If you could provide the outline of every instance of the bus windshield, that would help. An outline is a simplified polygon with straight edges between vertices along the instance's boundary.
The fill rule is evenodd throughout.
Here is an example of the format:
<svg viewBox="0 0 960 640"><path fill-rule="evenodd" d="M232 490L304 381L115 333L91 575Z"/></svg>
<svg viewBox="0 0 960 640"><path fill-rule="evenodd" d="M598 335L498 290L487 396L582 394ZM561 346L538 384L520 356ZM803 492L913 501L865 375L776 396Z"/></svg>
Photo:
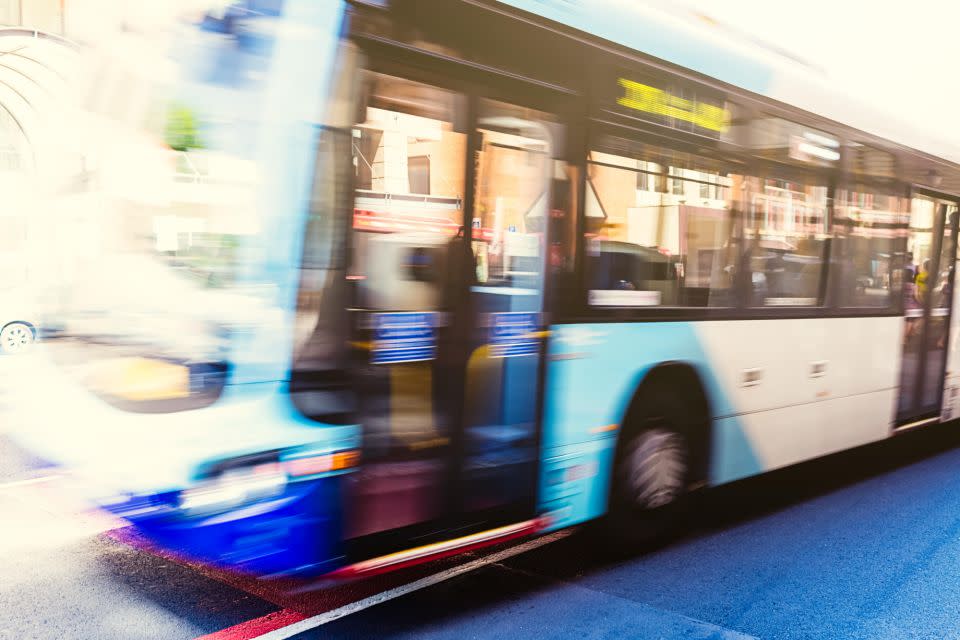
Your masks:
<svg viewBox="0 0 960 640"><path fill-rule="evenodd" d="M56 358L108 401L133 410L163 411L197 407L216 398L224 386L232 340L237 334L258 335L265 325L281 323L280 283L262 265L269 261L270 218L259 194L264 184L263 127L276 28L283 19L283 1L210 2L210 8L184 10L185 3L172 3L161 29L153 19L140 30L135 19L117 34L83 43L84 72L64 128L72 131L65 146L73 162L59 162L50 183L60 185L50 221L59 250L47 253L50 347Z"/></svg>

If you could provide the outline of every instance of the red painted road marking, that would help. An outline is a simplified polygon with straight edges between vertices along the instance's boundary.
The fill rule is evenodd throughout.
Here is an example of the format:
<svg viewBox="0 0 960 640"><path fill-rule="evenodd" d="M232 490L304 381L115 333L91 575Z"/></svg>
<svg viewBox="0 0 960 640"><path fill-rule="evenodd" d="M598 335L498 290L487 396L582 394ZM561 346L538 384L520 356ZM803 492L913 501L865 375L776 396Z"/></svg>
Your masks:
<svg viewBox="0 0 960 640"><path fill-rule="evenodd" d="M196 640L246 640L255 638L272 639L286 638L378 604L543 545L566 536L570 531L558 532L480 557L474 555L458 556L387 574L377 579L362 580L319 589L307 582L297 581L275 582L261 581L252 576L212 566L157 547L139 535L133 527L107 532L105 536L129 547L176 562L230 587L250 594L278 607L278 611L202 636Z"/></svg>
<svg viewBox="0 0 960 640"><path fill-rule="evenodd" d="M345 603L335 608L327 606L309 617L298 611L287 609L201 637L195 640L250 640L257 638L264 640L282 640L413 592L432 586L490 564L496 563L568 536L571 530L557 532L462 563L391 588L379 588L366 597L362 597L362 592L341 592L337 594ZM250 633L263 623L264 630L255 635L240 635ZM369 587L374 581L358 582L361 587ZM278 619L286 616L290 619L284 624L278 624ZM217 635L223 633L238 635ZM400 573L391 575L399 577Z"/></svg>
<svg viewBox="0 0 960 640"><path fill-rule="evenodd" d="M139 534L135 527L107 532L105 537L141 552L147 553L184 566L206 577L275 605L279 609L299 612L306 618L340 608L349 604L463 563L475 557L470 555L449 558L365 580L347 582L318 588L316 584L304 580L270 581L259 580L254 576L214 566L157 546Z"/></svg>
<svg viewBox="0 0 960 640"><path fill-rule="evenodd" d="M251 640L266 634L289 626L303 620L308 617L298 612L288 609L284 609L233 626L198 638L195 640Z"/></svg>

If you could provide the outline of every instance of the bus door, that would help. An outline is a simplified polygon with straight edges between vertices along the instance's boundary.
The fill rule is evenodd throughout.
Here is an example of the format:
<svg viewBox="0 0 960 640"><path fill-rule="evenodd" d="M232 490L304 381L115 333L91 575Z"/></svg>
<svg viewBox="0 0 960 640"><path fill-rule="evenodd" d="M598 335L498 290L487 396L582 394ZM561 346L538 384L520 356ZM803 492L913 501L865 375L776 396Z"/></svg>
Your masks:
<svg viewBox="0 0 960 640"><path fill-rule="evenodd" d="M352 375L364 437L360 468L348 481L345 536L355 542L348 552L355 557L430 542L532 516L534 506L537 388L541 341L546 218L549 214L554 149L559 148L558 127L537 113L404 78L371 71L365 72L366 108L351 137L355 192L350 239L350 255Z"/></svg>
<svg viewBox="0 0 960 640"><path fill-rule="evenodd" d="M565 183L564 166L559 160L564 142L563 127L548 113L491 100L478 99L473 144L473 189L470 242L476 266L468 292L474 318L466 374L461 471L461 510L467 514L492 513L501 519L516 520L532 516L535 500L537 450L536 427L544 318L544 282L550 220L558 215L561 205L558 200L566 190L553 188Z"/></svg>
<svg viewBox="0 0 960 640"><path fill-rule="evenodd" d="M940 412L946 363L946 348L950 323L957 233L957 203L925 197L915 197L912 201L906 265L904 295L905 316L900 391L898 406L898 424L905 425L921 420L936 418Z"/></svg>
<svg viewBox="0 0 960 640"><path fill-rule="evenodd" d="M463 320L458 310L468 266L456 248L464 243L467 148L470 127L465 118L467 99L464 94L390 75L364 71L362 81L367 102L351 135L354 195L347 280L351 286L352 381L358 397L358 418L363 430L361 465L348 483L345 517L346 537L372 547L371 553L404 546L407 538L429 537L444 526L450 499L451 461L458 424L457 401L450 395L461 386L454 378L459 370L451 362Z"/></svg>

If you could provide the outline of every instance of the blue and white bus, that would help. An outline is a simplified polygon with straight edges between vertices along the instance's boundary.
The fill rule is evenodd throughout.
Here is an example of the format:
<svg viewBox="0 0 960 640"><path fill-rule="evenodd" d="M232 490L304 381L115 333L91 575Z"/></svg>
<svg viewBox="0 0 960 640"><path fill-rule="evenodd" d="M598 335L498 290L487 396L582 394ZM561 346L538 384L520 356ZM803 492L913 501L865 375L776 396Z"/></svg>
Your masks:
<svg viewBox="0 0 960 640"><path fill-rule="evenodd" d="M640 540L665 526L691 493L951 419L957 414L958 360L953 314L960 150L896 124L832 92L815 70L681 13L610 0L384 0L378 1L249 0L172 21L159 39L128 22L122 36L87 43L89 82L82 83L76 116L73 173L59 179L49 227L60 234L45 258L57 263L55 332L22 362L14 424L18 439L37 454L69 467L101 490L103 506L135 523L149 538L204 560L263 576L315 575L364 576L472 547L601 519L621 541Z"/></svg>

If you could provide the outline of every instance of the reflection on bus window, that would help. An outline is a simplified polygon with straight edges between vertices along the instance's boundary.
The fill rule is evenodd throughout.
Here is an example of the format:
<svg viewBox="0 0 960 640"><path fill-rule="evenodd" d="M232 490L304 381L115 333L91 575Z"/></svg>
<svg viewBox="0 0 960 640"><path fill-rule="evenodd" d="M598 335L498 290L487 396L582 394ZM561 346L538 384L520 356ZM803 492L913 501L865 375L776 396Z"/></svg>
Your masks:
<svg viewBox="0 0 960 640"><path fill-rule="evenodd" d="M585 207L587 224L590 300L594 306L667 306L722 307L731 305L735 268L735 245L732 241L733 207L730 199L737 177L726 175L709 166L700 166L698 159L672 155L674 166L595 150L590 153Z"/></svg>
<svg viewBox="0 0 960 640"><path fill-rule="evenodd" d="M550 187L554 169L553 155L562 147L558 127L546 114L486 100L482 104L478 128L481 144L477 162L475 210L472 233L474 251L477 261L477 282L481 285L539 289L541 269L543 234L549 214Z"/></svg>
<svg viewBox="0 0 960 640"><path fill-rule="evenodd" d="M827 187L786 180L765 178L748 180L749 213L745 231L752 293L751 306L815 306L821 302L821 273L828 234L827 223Z"/></svg>
<svg viewBox="0 0 960 640"><path fill-rule="evenodd" d="M951 205L943 205L942 210L944 229L940 250L939 258L936 262L935 272L929 274L927 285L931 308L930 331L928 338L928 351L941 351L945 349L947 336L949 307L952 301L952 285L954 264L949 258L954 252L955 239L951 219L957 207ZM936 381L929 393L935 393L940 381ZM940 359L944 356L939 354Z"/></svg>
<svg viewBox="0 0 960 640"><path fill-rule="evenodd" d="M930 270L932 266L934 249L934 234L936 211L936 204L932 200L917 197L912 199L910 207L910 215L909 232L907 242L906 269L909 274L911 299L904 302L907 309L920 309L926 304L926 295L929 289Z"/></svg>
<svg viewBox="0 0 960 640"><path fill-rule="evenodd" d="M833 271L831 276L836 282L837 303L843 307L887 307L894 303L893 293L901 291L903 284L903 272L900 261L905 243L907 223L907 203L905 199L890 195L842 189L836 192L834 208L834 226ZM913 288L912 276L908 285Z"/></svg>
<svg viewBox="0 0 960 640"><path fill-rule="evenodd" d="M433 275L442 273L447 244L462 230L466 145L466 134L454 130L453 120L460 97L450 92L404 79L369 73L370 94L365 121L354 128L352 147L356 189L353 223L354 255L351 261L351 277L358 287L358 302L361 307L376 310L440 310L444 279Z"/></svg>

